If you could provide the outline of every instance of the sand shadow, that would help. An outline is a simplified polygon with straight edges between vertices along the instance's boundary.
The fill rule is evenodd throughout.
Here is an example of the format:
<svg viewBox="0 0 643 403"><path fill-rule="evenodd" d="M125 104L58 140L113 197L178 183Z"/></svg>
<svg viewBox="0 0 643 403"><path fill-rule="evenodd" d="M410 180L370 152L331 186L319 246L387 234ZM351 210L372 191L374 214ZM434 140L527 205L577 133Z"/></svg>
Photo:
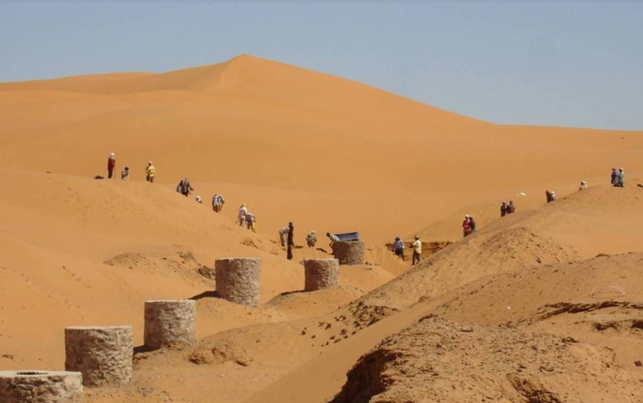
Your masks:
<svg viewBox="0 0 643 403"><path fill-rule="evenodd" d="M145 353L150 352L155 350L145 345L141 345L139 346L134 347L133 352L134 355L142 354Z"/></svg>
<svg viewBox="0 0 643 403"><path fill-rule="evenodd" d="M196 295L189 298L189 300L193 300L195 301L200 300L206 298L221 298L219 294L215 291L206 291L204 292Z"/></svg>
<svg viewBox="0 0 643 403"><path fill-rule="evenodd" d="M322 248L316 248L316 250L324 253L330 255L332 255L332 252L328 252L326 249Z"/></svg>

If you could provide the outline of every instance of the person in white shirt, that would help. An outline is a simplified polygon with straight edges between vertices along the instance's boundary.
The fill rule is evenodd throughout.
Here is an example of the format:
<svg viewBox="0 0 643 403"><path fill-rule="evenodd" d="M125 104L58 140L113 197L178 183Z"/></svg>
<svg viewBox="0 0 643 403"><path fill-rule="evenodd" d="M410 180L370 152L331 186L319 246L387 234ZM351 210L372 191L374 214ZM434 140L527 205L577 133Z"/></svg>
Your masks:
<svg viewBox="0 0 643 403"><path fill-rule="evenodd" d="M239 223L241 227L245 227L246 225L246 216L248 212L248 210L245 203L243 203L240 208L239 210L238 217Z"/></svg>
<svg viewBox="0 0 643 403"><path fill-rule="evenodd" d="M279 235L280 241L282 248L285 248L287 245L288 235L289 231L289 227L287 225L279 230Z"/></svg>
<svg viewBox="0 0 643 403"><path fill-rule="evenodd" d="M422 243L419 237L416 234L414 242L412 243L413 249L412 265L414 265L420 262L422 251Z"/></svg>

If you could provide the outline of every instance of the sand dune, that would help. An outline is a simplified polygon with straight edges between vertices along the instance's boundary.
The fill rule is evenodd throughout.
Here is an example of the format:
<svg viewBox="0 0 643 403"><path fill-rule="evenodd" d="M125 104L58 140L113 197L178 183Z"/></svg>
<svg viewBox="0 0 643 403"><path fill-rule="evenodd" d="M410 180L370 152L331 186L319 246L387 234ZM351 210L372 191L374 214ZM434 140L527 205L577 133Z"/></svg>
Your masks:
<svg viewBox="0 0 643 403"><path fill-rule="evenodd" d="M89 177L104 172L107 153L117 151L117 166L131 165L134 179L141 181L146 160L154 160L160 182L175 185L183 176L189 176L197 188L210 192L219 185L235 192L228 195L233 206L245 201L262 210L263 196L254 191L259 188L281 202L280 208L261 211L261 231L267 234L292 219L308 230L327 223L329 230L360 229L370 240L380 243L398 234L407 234L465 208L508 199L525 190L529 197L519 201L519 209L541 202L544 189L552 185L561 194L574 189L581 179L605 178L612 166L623 165L631 176L643 172L640 155L643 144L641 133L530 127L504 127L460 116L347 80L249 56L241 56L221 64L159 74L124 74L17 83L0 84L0 116L4 124L0 147L3 166ZM458 230L437 234L441 237L457 237Z"/></svg>
<svg viewBox="0 0 643 403"><path fill-rule="evenodd" d="M643 189L635 186L643 176L643 133L525 126L503 126L454 114L358 83L280 63L244 55L220 64L164 73L122 73L0 84L0 184L0 369L61 368L64 360L63 327L88 324L132 324L137 346L142 344L143 302L150 299L196 298L198 310L198 343L185 349L136 353L134 385L118 390L87 389L88 402L294 402L357 401L356 380L369 385L360 397L372 401L421 401L430 397L469 402L483 395L488 399L523 400L538 392L554 401L588 401L610 395L629 402L640 389L633 362L641 360L637 266L642 252ZM439 367L440 378L430 378L446 388L416 389L411 395L401 373L428 374L435 331L456 336L466 327L465 339L481 337L476 354L489 359L489 365L467 391L454 388L468 372ZM341 288L304 294L302 259L329 257L325 232L356 231L367 241L366 265L341 267ZM233 256L262 258L260 307L244 307L213 297L213 260ZM409 238L417 233L426 241L457 241L412 269L382 246L397 235ZM108 152L117 152L117 170L128 164L132 170L132 181L91 179L105 173ZM290 221L295 223L295 259L287 261L276 232ZM243 201L258 218L257 235L235 224L236 210ZM626 167L626 188L614 188L606 184L611 166ZM480 230L462 241L460 225L464 214L476 216ZM570 377L540 375L531 367L545 366L553 353L565 358L551 368L553 373L570 372ZM457 365L466 354L459 343L446 343L444 356ZM197 189L189 199L178 195L173 188L186 175ZM208 200L218 191L228 199L222 214L212 213ZM499 220L500 201L514 199L519 213ZM493 372L512 372L518 364L529 366L528 376L498 379ZM511 327L509 343L503 346L504 361L493 349L503 333L498 326ZM157 166L157 184L143 182L143 169L149 159ZM304 247L304 236L314 228L322 238L316 248ZM598 391L585 380L597 374L611 382ZM512 345L524 342L549 351L542 356ZM561 199L545 206L544 189L554 189ZM409 360L374 361L385 350ZM582 178L590 182L589 190L575 192ZM374 363L373 371L365 375L363 363ZM206 200L203 206L193 201L197 193Z"/></svg>

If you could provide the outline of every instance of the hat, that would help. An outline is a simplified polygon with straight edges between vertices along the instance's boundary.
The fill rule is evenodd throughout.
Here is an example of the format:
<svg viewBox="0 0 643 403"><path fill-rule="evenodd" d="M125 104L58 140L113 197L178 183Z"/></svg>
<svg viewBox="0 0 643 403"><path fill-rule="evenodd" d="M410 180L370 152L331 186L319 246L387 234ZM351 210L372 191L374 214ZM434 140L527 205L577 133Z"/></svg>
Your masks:
<svg viewBox="0 0 643 403"><path fill-rule="evenodd" d="M623 168L621 167L618 169L621 171L623 171Z"/></svg>
<svg viewBox="0 0 643 403"><path fill-rule="evenodd" d="M112 157L115 156L115 153L111 152L113 153L110 153L111 158Z"/></svg>
<svg viewBox="0 0 643 403"><path fill-rule="evenodd" d="M415 239L419 239L419 236L417 235L415 235Z"/></svg>
<svg viewBox="0 0 643 403"><path fill-rule="evenodd" d="M311 233L316 234L316 231L314 230L312 230Z"/></svg>
<svg viewBox="0 0 643 403"><path fill-rule="evenodd" d="M147 164L150 164L151 166L152 162L151 160L147 162L149 163Z"/></svg>
<svg viewBox="0 0 643 403"><path fill-rule="evenodd" d="M246 207L246 203L244 203L246 202L242 203L241 207Z"/></svg>
<svg viewBox="0 0 643 403"><path fill-rule="evenodd" d="M465 217L466 218L470 218L470 215L466 214Z"/></svg>

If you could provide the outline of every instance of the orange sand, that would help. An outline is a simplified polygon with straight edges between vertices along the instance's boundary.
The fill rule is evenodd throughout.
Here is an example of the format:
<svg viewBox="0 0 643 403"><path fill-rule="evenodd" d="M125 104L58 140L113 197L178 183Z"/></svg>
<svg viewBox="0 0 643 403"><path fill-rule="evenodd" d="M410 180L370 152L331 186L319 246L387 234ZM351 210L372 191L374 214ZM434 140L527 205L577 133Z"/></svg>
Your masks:
<svg viewBox="0 0 643 403"><path fill-rule="evenodd" d="M626 296L600 293L614 284L639 284L639 272L614 267L634 267L633 258L614 256L614 265L586 260L603 253L643 252L643 189L634 186L643 175L643 133L498 125L461 116L343 79L245 55L221 64L159 74L136 73L73 77L53 80L0 84L0 185L0 369L61 369L64 365L63 328L69 325L133 324L136 345L142 344L143 302L149 299L198 297L198 345L185 350L136 354L134 386L121 390L87 390L88 402L257 402L325 402L339 393L352 366L386 337L394 335L396 349L406 350L409 331L419 337L431 327L415 323L430 313L452 321L493 327L511 320L520 331L570 335L598 349L636 342L637 332L614 327L614 337L596 331L590 314L580 326L567 317L561 323L540 317L546 303L584 303L598 290L599 300L640 301L628 288ZM367 266L341 267L342 288L303 294L303 258L328 257L325 233L359 230L368 245ZM213 281L199 274L200 267L213 267L213 259L238 256L263 258L261 307L246 309L212 297ZM412 270L381 246L397 235L408 238L417 233L427 240L459 240L463 214L476 216L480 232L443 250ZM317 229L320 250L299 247L290 263L278 243L277 231L289 221L295 221L295 242L302 246L308 230ZM613 360L619 371L609 377L641 377L631 365L641 348L620 348ZM118 176L123 165L131 166L131 182L92 180L93 175L105 175L108 153L116 152ZM257 217L258 235L234 225L236 210L243 201ZM626 168L626 189L608 187L610 167ZM188 200L173 191L180 178L188 176L196 190ZM566 390L587 403L592 401L564 380L551 385L552 394ZM500 201L514 199L517 215L498 221ZM216 191L228 200L221 215L212 212L208 203ZM144 183L144 166L151 159L157 168L156 184ZM562 279L553 272L534 274L534 268L550 264L570 272ZM582 269L598 265L605 268L590 285ZM636 393L636 381L619 379L619 393ZM544 189L554 189L562 200L544 206ZM386 395L405 400L403 383ZM615 307L624 318L636 317L636 310ZM575 193L581 179L589 181L590 190ZM464 402L473 397L465 392L448 398ZM193 202L196 194L204 197L204 206ZM423 352L413 350L419 367ZM483 340L493 340L496 333L490 330ZM510 315L503 304L517 307ZM515 286L524 293L508 293Z"/></svg>

